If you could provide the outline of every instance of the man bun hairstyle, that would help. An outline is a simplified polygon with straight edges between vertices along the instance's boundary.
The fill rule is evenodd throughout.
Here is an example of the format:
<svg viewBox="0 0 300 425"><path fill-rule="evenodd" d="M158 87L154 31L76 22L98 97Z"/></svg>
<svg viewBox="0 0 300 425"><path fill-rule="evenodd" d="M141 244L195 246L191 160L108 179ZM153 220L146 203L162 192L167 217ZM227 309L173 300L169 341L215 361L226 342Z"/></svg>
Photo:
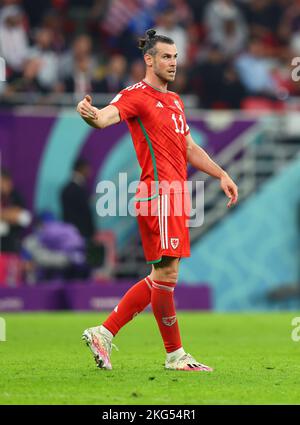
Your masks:
<svg viewBox="0 0 300 425"><path fill-rule="evenodd" d="M160 42L168 44L174 44L174 41L170 38L166 36L161 35L157 35L155 30L154 29L150 29L146 31L145 36L144 38L140 38L139 40L139 44L138 46L140 50L142 50L143 56L147 53L153 55L155 55L156 51L155 46L158 42Z"/></svg>
<svg viewBox="0 0 300 425"><path fill-rule="evenodd" d="M150 29L146 31L146 36L150 39L154 38L156 34L156 31L154 29Z"/></svg>

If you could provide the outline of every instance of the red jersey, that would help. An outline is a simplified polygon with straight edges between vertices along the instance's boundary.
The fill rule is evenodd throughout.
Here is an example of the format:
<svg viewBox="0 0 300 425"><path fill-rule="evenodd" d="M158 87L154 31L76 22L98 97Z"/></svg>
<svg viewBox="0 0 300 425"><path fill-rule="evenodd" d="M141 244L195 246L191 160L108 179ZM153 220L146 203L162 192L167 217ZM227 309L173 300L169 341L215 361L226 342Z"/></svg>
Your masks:
<svg viewBox="0 0 300 425"><path fill-rule="evenodd" d="M140 180L146 183L148 191L147 197L154 197L163 192L161 182L180 182L179 186L183 190L187 175L187 150L186 135L190 132L186 121L183 102L177 94L171 91L165 92L160 91L142 81L124 89L110 103L118 108L121 120L126 121L132 137L139 164L142 170ZM140 188L137 198L143 198L145 194Z"/></svg>

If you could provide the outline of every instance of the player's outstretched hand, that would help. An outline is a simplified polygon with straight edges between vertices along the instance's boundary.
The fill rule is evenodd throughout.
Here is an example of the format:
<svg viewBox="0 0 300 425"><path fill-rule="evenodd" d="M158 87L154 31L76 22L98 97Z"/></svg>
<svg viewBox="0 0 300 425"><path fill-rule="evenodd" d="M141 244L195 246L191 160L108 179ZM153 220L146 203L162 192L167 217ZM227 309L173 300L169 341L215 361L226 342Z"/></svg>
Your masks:
<svg viewBox="0 0 300 425"><path fill-rule="evenodd" d="M77 111L83 119L93 120L97 120L97 113L98 109L93 106L92 105L92 99L90 95L86 95L84 99L78 103L77 107Z"/></svg>
<svg viewBox="0 0 300 425"><path fill-rule="evenodd" d="M229 203L228 201L227 205L228 208L235 204L237 204L236 203L238 199L238 188L237 186L230 177L226 174L225 174L221 177L220 184L222 189L226 195L229 199Z"/></svg>

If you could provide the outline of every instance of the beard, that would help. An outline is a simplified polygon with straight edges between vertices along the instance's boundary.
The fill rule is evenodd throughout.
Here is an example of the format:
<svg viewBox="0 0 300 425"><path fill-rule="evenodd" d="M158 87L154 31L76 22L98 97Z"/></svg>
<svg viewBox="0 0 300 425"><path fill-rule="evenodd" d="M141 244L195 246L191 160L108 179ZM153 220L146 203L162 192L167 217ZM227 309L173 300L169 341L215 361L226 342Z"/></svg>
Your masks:
<svg viewBox="0 0 300 425"><path fill-rule="evenodd" d="M166 83L170 83L175 80L176 72L176 70L174 74L171 74L167 71L162 72L159 68L154 65L154 69L153 70L155 74L162 82Z"/></svg>
<svg viewBox="0 0 300 425"><path fill-rule="evenodd" d="M154 69L155 75L162 81L166 83L171 82L173 82L175 80L176 72L176 70L174 74L171 74L167 72L168 71L163 72L157 69Z"/></svg>

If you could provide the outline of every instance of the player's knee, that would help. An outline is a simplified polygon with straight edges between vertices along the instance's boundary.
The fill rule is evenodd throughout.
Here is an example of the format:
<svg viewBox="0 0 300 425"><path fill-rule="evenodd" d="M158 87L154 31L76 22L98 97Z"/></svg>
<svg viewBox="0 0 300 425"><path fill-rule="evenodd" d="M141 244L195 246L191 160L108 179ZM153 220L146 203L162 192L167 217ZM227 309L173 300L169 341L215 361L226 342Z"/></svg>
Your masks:
<svg viewBox="0 0 300 425"><path fill-rule="evenodd" d="M171 267L167 267L162 271L164 281L176 284L178 279L178 272L172 268Z"/></svg>
<svg viewBox="0 0 300 425"><path fill-rule="evenodd" d="M178 279L178 259L170 258L164 258L161 262L156 265L153 266L152 272L152 276L154 280L157 280L171 283L176 284Z"/></svg>

